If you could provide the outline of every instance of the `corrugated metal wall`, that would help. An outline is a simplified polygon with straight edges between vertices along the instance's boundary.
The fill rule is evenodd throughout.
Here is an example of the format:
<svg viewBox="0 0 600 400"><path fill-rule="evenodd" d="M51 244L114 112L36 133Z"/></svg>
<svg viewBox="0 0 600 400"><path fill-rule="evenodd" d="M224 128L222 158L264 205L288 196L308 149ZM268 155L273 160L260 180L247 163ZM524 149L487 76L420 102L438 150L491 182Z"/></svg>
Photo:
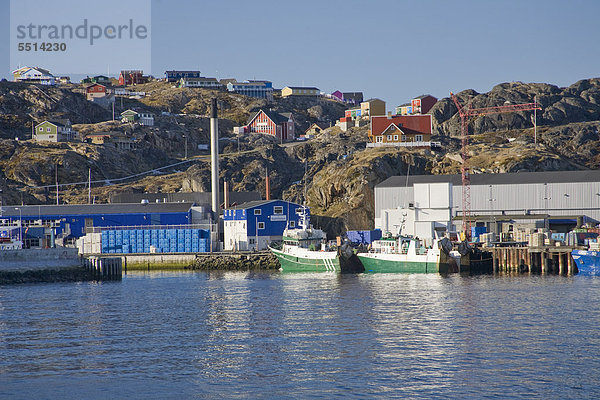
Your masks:
<svg viewBox="0 0 600 400"><path fill-rule="evenodd" d="M600 221L600 182L592 182L520 184L516 181L513 185L471 185L471 208L472 214L478 214L499 213L503 211L507 214L524 214L528 211L532 214L548 214L556 216L565 215L584 215ZM380 217L382 209L391 209L407 205L414 202L413 187L375 187L375 216ZM462 208L462 189L461 185L454 185L452 191L453 216L460 215Z"/></svg>

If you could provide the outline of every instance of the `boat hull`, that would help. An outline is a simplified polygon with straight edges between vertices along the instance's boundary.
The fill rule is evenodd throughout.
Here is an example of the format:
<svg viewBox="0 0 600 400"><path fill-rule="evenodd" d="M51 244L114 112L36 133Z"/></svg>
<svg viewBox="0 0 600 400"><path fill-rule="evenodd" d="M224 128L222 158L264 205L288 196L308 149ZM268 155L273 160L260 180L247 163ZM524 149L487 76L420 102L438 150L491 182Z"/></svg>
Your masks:
<svg viewBox="0 0 600 400"><path fill-rule="evenodd" d="M573 250L571 254L574 261L578 269L578 275L600 276L600 251L578 250Z"/></svg>
<svg viewBox="0 0 600 400"><path fill-rule="evenodd" d="M364 267L364 273L450 273L459 271L460 259L457 259L442 252L438 255L425 255L409 256L401 254L362 253L356 254Z"/></svg>
<svg viewBox="0 0 600 400"><path fill-rule="evenodd" d="M380 255L359 254L357 255L364 267L366 273L439 273L439 264L437 260L409 260L401 258L401 256L388 255L387 257Z"/></svg>
<svg viewBox="0 0 600 400"><path fill-rule="evenodd" d="M339 258L336 252L305 252L308 253L317 253L313 255L309 254L290 253L269 247L274 255L278 258L281 266L281 270L285 272L340 272L341 270Z"/></svg>

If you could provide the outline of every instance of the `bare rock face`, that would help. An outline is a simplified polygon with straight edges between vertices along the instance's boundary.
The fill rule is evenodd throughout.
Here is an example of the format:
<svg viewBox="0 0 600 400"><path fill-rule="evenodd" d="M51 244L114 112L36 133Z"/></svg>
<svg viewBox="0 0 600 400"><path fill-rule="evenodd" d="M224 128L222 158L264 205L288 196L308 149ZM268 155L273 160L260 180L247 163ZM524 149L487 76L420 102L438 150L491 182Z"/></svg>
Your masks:
<svg viewBox="0 0 600 400"><path fill-rule="evenodd" d="M422 174L428 173L428 158L421 152L413 152L402 149L387 149L369 149L355 154L348 158L332 162L315 174L309 186L308 193L309 205L313 214L320 215L325 215L332 218L341 219L342 223L337 226L324 227L334 234L340 234L335 229L348 230L373 228L374 214L374 186L393 175L406 175L407 173Z"/></svg>
<svg viewBox="0 0 600 400"><path fill-rule="evenodd" d="M11 82L0 82L0 138L31 138L32 120L36 123L48 118L57 118L70 119L72 123L86 123L99 122L110 118L109 112L96 104L88 101L82 93L77 93L68 88L44 87L30 84Z"/></svg>
<svg viewBox="0 0 600 400"><path fill-rule="evenodd" d="M480 108L523 103L532 103L535 97L542 108L537 114L537 126L557 126L571 123L595 121L600 119L600 79L594 78L580 81L566 88L560 88L550 84L512 82L496 85L490 92L481 94L471 90L466 90L456 94L462 107ZM528 111L490 115L469 119L469 134L478 134L490 132L520 129L527 129L533 127L533 111ZM460 135L460 119L455 105L451 98L443 98L430 111L433 117L434 132L439 135L454 136Z"/></svg>

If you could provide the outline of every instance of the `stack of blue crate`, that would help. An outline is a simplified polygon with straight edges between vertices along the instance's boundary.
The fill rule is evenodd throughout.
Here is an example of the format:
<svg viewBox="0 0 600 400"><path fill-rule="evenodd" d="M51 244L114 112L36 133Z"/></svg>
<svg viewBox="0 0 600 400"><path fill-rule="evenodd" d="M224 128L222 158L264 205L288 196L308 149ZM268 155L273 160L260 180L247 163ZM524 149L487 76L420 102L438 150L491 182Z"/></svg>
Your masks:
<svg viewBox="0 0 600 400"><path fill-rule="evenodd" d="M143 231L142 229L143 235L144 251L145 253L149 253L150 252L151 240L151 234L150 230L146 229L144 229Z"/></svg>
<svg viewBox="0 0 600 400"><path fill-rule="evenodd" d="M115 231L111 231L108 231L108 253L115 253L116 239L116 235Z"/></svg>
<svg viewBox="0 0 600 400"><path fill-rule="evenodd" d="M101 234L101 252L104 253L108 253L109 239L108 235L108 231L102 231Z"/></svg>
<svg viewBox="0 0 600 400"><path fill-rule="evenodd" d="M122 233L122 253L126 253L125 254L129 253L129 243L130 245L129 236L129 231L127 230L123 230Z"/></svg>
<svg viewBox="0 0 600 400"><path fill-rule="evenodd" d="M157 252L162 253L168 253L183 252L187 253L210 252L210 230L185 228L186 229L148 229L126 230L110 230L102 231L101 236L101 240L102 244L101 249L102 253L149 253L151 245L155 247Z"/></svg>
<svg viewBox="0 0 600 400"><path fill-rule="evenodd" d="M196 253L200 252L199 242L200 236L200 230L198 229L192 229L191 232L191 250Z"/></svg>

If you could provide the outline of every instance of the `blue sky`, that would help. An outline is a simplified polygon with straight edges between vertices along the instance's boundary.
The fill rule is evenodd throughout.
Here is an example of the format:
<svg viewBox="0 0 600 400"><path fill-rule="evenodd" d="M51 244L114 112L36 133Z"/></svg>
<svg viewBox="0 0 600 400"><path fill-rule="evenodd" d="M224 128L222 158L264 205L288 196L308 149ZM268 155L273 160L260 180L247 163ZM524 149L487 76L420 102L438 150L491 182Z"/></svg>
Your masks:
<svg viewBox="0 0 600 400"><path fill-rule="evenodd" d="M600 1L526 1L522 0L426 1L376 0L232 1L152 0L152 74L161 77L166 69L200 69L205 76L273 80L275 88L290 85L316 86L325 91L363 91L367 97L378 97L388 102L388 109L423 93L430 93L439 98L448 96L449 92L470 89L485 93L496 84L508 81L543 82L566 86L582 79L600 76L599 25ZM8 0L0 0L0 75L10 79L8 39ZM126 66L113 65L112 72Z"/></svg>

